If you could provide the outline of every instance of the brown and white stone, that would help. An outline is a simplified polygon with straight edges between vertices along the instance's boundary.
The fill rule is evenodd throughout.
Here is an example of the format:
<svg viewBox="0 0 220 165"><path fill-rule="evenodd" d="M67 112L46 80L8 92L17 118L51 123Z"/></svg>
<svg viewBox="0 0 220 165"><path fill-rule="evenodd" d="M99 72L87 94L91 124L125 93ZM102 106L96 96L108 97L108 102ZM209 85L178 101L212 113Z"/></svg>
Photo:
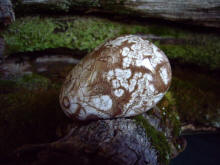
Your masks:
<svg viewBox="0 0 220 165"><path fill-rule="evenodd" d="M77 65L74 68L67 77L63 85L60 96L60 103L63 110L67 116L81 120L84 120L100 118L104 119L108 118L125 117L134 116L147 111L157 104L162 98L170 86L171 80L171 68L168 60L164 53L152 43L147 40L143 40L140 36L132 35L126 35L107 42L96 49L92 53L88 55Z"/></svg>

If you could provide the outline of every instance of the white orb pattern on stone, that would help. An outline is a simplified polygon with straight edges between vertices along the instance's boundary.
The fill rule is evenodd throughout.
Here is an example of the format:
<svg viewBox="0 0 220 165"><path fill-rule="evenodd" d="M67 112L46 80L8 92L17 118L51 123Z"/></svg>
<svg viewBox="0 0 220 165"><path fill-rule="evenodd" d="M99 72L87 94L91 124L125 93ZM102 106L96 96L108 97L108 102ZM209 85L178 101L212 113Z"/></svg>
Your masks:
<svg viewBox="0 0 220 165"><path fill-rule="evenodd" d="M171 68L168 59L162 51L149 41L143 39L139 36L133 35L125 35L107 42L93 51L77 64L69 74L64 83L60 95L60 103L62 108L66 115L74 119L84 120L95 119L103 119L134 116L147 111L157 104L162 98L169 88L171 81Z"/></svg>

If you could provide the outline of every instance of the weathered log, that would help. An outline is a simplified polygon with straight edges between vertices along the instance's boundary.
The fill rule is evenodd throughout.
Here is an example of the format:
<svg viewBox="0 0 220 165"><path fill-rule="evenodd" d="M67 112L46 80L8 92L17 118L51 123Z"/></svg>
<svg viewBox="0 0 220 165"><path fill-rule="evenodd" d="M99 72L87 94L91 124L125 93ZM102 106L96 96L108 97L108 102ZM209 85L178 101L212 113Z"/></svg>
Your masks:
<svg viewBox="0 0 220 165"><path fill-rule="evenodd" d="M149 18L157 18L167 20L199 25L210 27L220 27L220 2L217 0L181 0L176 1L176 0L122 0L68 0L23 0L19 1L13 0L17 10L21 9L22 12L26 10L33 11L33 9L39 9L59 11L72 12L78 10L83 10L87 12L93 12L93 11L116 13L132 15Z"/></svg>
<svg viewBox="0 0 220 165"><path fill-rule="evenodd" d="M29 154L33 154L36 156L36 160L34 160L34 163L39 164L56 164L62 160L66 160L65 164L71 164L73 163L86 165L91 164L99 164L103 163L108 164L136 164L134 163L143 164L157 164L157 158L156 151L152 147L144 132L143 128L137 127L135 123L125 119L118 120L107 120L103 121L93 122L88 125L73 128L74 130L72 135L66 139L53 143L46 145L37 146L33 146L28 148L24 148L17 151L17 155L19 155L18 160L26 159ZM33 163L31 160L31 162L27 160L28 163Z"/></svg>
<svg viewBox="0 0 220 165"><path fill-rule="evenodd" d="M172 156L176 156L180 150L178 152L174 146L174 144L178 141L179 137L172 137L172 131L173 127L162 125L161 115L157 108L150 114L144 114L134 118L124 118L105 120L92 121L88 123L74 123L68 135L62 139L52 143L35 145L25 146L18 149L11 155L2 161L3 164L26 164L30 165L32 164L36 165L41 164L72 164L91 165L104 164L108 165L112 164L121 165L132 165L137 164L141 165L148 164L154 165L159 164L167 164ZM161 153L155 143L153 138L159 138L155 141L158 141L163 153ZM152 131L145 127L145 122L149 123L154 131ZM166 144L159 143L163 140ZM158 133L152 135L155 130ZM162 147L162 145L167 146L167 148ZM160 155L165 153L167 155Z"/></svg>

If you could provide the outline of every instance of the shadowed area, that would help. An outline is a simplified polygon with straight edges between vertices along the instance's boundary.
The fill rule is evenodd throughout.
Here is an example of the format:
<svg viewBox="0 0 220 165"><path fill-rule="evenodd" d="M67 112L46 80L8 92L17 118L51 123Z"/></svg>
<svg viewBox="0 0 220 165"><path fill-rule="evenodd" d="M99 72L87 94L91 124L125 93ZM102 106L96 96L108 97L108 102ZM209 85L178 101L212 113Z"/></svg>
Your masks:
<svg viewBox="0 0 220 165"><path fill-rule="evenodd" d="M193 165L197 164L202 165L219 165L220 159L219 152L220 154L220 134L200 134L196 135L187 135L183 137L186 138L188 144L185 150L177 157L171 161L170 165Z"/></svg>

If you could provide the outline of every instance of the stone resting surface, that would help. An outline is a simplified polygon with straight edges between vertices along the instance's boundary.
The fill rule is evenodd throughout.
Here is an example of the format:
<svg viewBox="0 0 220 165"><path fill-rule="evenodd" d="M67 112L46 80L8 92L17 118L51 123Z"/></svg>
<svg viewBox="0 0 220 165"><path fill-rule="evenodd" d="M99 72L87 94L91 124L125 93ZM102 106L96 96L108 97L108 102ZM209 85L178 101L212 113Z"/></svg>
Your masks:
<svg viewBox="0 0 220 165"><path fill-rule="evenodd" d="M5 164L18 165L16 164L28 165L32 164L37 165L46 165L50 164L57 165L63 164L68 165L72 164L87 165L96 165L101 164L110 165L114 164L115 165L157 165L159 162L157 152L152 145L143 127L139 125L131 119L116 119L112 120L100 120L91 122L87 125L73 126L71 134L69 137L62 140L50 143L45 144L41 144L31 145L24 146L18 149L7 159Z"/></svg>
<svg viewBox="0 0 220 165"><path fill-rule="evenodd" d="M68 75L63 85L60 96L60 103L63 110L67 116L81 120L95 119L100 118L105 119L119 117L126 117L138 115L152 108L164 95L170 86L171 80L171 68L168 60L164 53L152 43L147 40L143 40L141 37L134 35L125 35L127 36L122 36L107 42L95 49L92 53L88 55L77 65L73 69Z"/></svg>

